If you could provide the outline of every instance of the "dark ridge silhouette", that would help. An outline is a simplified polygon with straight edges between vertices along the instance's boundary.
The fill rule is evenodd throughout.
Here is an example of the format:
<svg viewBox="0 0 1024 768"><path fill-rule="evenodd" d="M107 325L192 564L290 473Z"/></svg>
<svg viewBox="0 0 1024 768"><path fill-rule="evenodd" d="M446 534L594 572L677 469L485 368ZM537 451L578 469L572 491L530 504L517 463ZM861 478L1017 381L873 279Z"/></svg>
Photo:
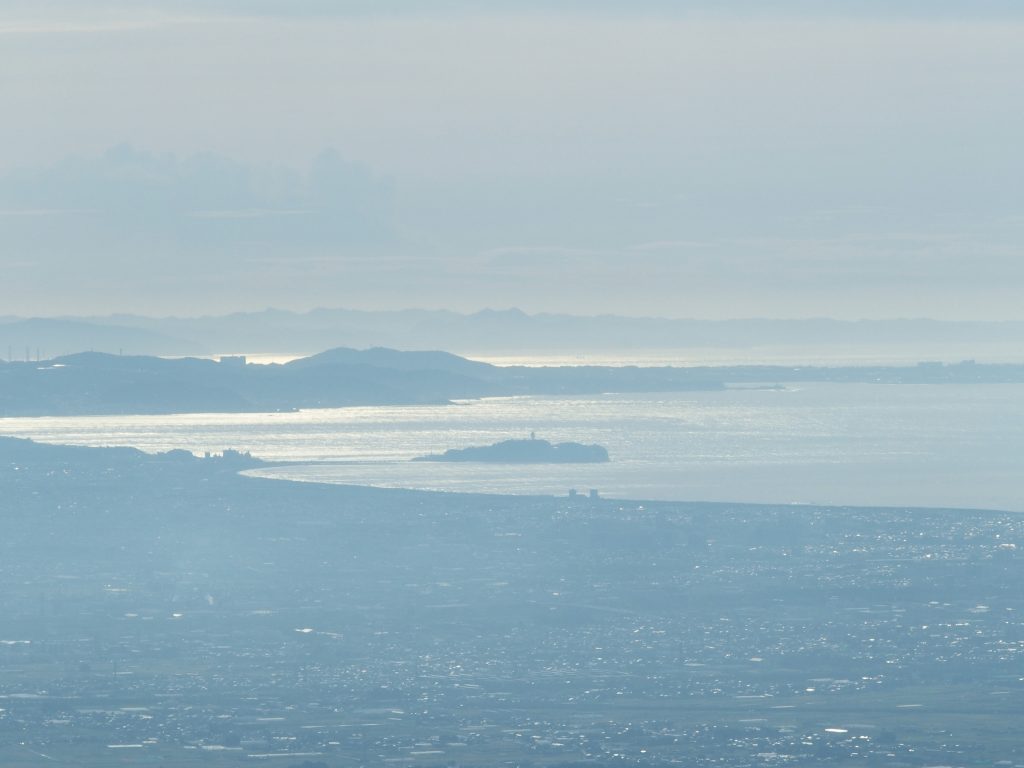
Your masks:
<svg viewBox="0 0 1024 768"><path fill-rule="evenodd" d="M249 365L240 357L212 360L191 358L177 359L114 355L92 352L64 356L37 363L5 363L0 366L0 416L210 412L257 412L365 405L436 404L464 399L503 395L672 390L719 388L722 384L713 376L676 369L503 368L472 361L442 352L402 352L381 348L368 350L336 349L284 365Z"/></svg>
<svg viewBox="0 0 1024 768"><path fill-rule="evenodd" d="M190 358L170 359L89 352L59 357L42 362L0 362L0 416L185 413L190 412L269 412L314 408L372 405L441 404L456 400L495 396L691 391L723 389L726 384L776 386L791 382L927 383L1024 383L1024 365L1002 365L922 363L915 366L805 367L769 366L683 367L502 367L469 360L443 352L405 352L380 348L361 350L339 348L284 365L253 365L238 357L214 360Z"/></svg>
<svg viewBox="0 0 1024 768"><path fill-rule="evenodd" d="M40 466L56 467L63 466L90 466L94 468L145 465L171 465L225 469L232 472L263 466L267 463L247 453L225 447L222 453L199 457L186 450L178 449L151 454L132 447L117 447L95 448L91 447L41 443L30 439L0 435L0 465L6 470L10 468L28 468Z"/></svg>

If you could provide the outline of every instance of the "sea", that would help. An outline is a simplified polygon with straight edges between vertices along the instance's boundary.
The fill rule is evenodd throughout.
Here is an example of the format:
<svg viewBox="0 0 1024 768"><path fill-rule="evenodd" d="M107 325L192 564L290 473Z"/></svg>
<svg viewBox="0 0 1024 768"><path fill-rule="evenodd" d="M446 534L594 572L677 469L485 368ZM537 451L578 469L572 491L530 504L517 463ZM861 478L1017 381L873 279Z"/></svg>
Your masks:
<svg viewBox="0 0 1024 768"><path fill-rule="evenodd" d="M281 465L252 470L249 474L292 481L367 485L453 492L566 495L572 490L631 500L710 501L813 505L975 508L1024 512L1024 385L793 384L778 388L766 385L704 392L489 398L442 405L361 407L305 410L299 412L13 418L0 419L0 433L51 443L97 446L127 445L152 453L182 448L199 455L235 449ZM552 440L603 444L611 455L610 463L571 465L445 464L410 462L415 456L530 436Z"/></svg>

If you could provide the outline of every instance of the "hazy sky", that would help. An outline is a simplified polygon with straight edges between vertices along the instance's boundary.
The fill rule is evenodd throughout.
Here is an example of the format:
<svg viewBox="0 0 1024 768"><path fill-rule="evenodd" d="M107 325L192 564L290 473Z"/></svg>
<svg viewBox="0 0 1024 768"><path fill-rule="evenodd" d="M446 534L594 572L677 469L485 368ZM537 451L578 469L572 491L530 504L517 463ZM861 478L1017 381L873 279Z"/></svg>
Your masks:
<svg viewBox="0 0 1024 768"><path fill-rule="evenodd" d="M0 315L133 312L191 314L266 307L520 307L526 310L685 316L1024 318L1024 2L836 2L534 1L500 2L229 0L22 2L0 1Z"/></svg>

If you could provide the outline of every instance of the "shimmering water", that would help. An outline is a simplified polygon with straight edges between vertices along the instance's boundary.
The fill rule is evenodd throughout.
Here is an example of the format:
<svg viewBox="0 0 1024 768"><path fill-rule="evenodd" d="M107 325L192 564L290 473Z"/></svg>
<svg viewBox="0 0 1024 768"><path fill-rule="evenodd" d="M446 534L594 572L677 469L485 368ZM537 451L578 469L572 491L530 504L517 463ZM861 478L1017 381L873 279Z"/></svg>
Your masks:
<svg viewBox="0 0 1024 768"><path fill-rule="evenodd" d="M441 406L379 407L313 410L294 413L2 419L0 433L59 443L90 445L131 445L150 452L182 448L198 453L236 447L266 459L299 462L303 465L259 470L257 474L303 480L462 491L565 494L569 488L598 488L603 495L629 498L837 504L984 507L1024 511L1024 385L882 385L812 384L782 389L663 394L498 398ZM529 435L534 429L541 438L605 444L613 458L610 464L533 466L408 463L412 456Z"/></svg>

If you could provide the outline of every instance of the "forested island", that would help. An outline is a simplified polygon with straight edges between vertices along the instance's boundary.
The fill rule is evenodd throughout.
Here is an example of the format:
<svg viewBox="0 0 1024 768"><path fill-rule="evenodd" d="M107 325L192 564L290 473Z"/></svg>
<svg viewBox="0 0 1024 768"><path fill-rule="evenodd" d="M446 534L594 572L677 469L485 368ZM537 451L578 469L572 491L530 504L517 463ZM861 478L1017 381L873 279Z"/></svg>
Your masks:
<svg viewBox="0 0 1024 768"><path fill-rule="evenodd" d="M460 449L450 449L441 454L416 457L412 461L439 462L531 463L600 463L609 461L608 451L602 446L594 444L586 445L574 442L552 443L546 440L531 437L530 439L514 439L502 441L489 446L471 447Z"/></svg>

